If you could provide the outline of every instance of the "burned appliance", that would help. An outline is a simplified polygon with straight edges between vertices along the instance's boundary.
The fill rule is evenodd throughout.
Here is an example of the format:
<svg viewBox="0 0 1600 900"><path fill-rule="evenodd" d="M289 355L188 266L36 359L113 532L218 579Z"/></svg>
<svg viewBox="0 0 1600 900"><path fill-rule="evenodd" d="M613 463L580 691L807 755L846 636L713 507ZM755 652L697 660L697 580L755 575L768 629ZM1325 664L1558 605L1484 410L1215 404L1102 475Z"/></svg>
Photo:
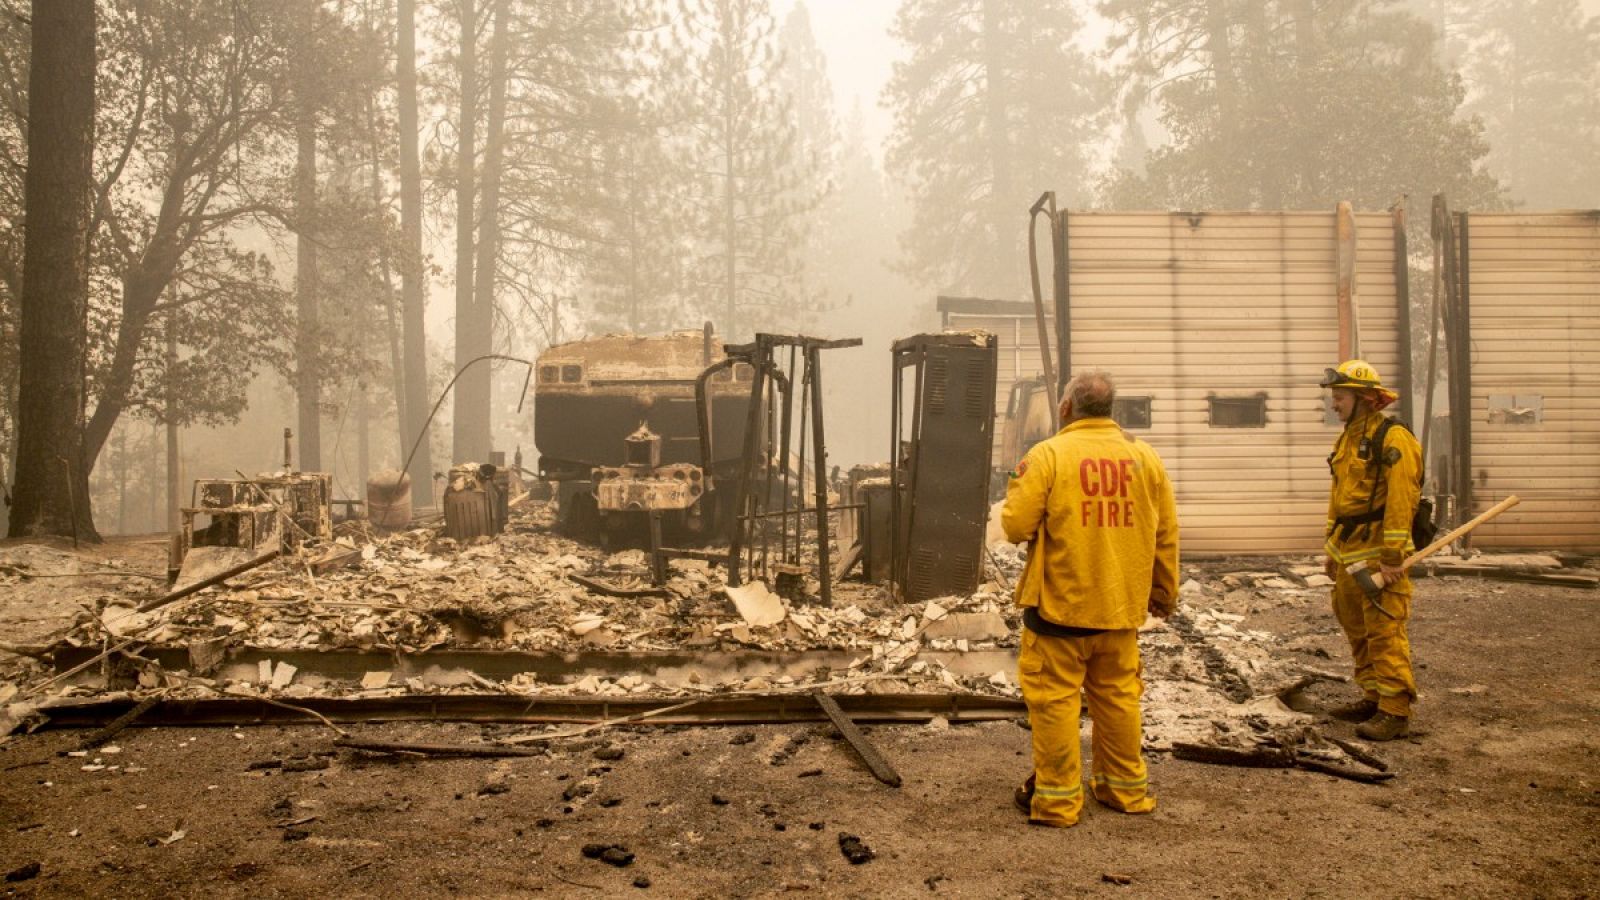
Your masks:
<svg viewBox="0 0 1600 900"><path fill-rule="evenodd" d="M751 366L726 357L708 325L704 331L682 331L660 336L607 335L554 346L540 356L536 371L534 421L540 478L554 484L562 529L579 536L607 538L627 529L646 513L700 539L727 532L733 506L732 480L738 472L750 392ZM716 490L723 479L730 490Z"/></svg>
<svg viewBox="0 0 1600 900"><path fill-rule="evenodd" d="M252 479L204 479L195 481L190 505L180 509L180 527L169 544L169 578L182 582L197 572L216 570L275 550L287 553L332 540L331 475L327 473L287 472L265 474Z"/></svg>
<svg viewBox="0 0 1600 900"><path fill-rule="evenodd" d="M466 543L476 537L496 535L503 530L508 514L506 491L498 476L502 471L493 464L463 463L450 469L442 501L445 525L444 536Z"/></svg>
<svg viewBox="0 0 1600 900"><path fill-rule="evenodd" d="M982 570L997 378L998 344L994 334L971 332L917 335L893 344L892 439L892 584L907 602L920 602L942 596L969 594L978 587ZM908 407L904 399L907 370L914 390ZM902 411L910 409L909 433Z"/></svg>

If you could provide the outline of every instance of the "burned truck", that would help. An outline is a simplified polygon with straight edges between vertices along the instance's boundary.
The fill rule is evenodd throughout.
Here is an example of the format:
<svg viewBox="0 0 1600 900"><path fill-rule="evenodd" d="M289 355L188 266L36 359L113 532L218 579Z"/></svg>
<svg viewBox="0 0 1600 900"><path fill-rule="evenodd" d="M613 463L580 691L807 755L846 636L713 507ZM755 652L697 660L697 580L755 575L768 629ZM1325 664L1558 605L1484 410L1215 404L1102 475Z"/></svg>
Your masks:
<svg viewBox="0 0 1600 900"><path fill-rule="evenodd" d="M534 428L540 477L554 484L562 529L576 536L609 541L648 526L652 517L670 531L704 540L726 531L731 523L751 390L752 369L747 363L728 358L708 325L704 331L681 331L658 336L606 335L553 346L540 356L536 370Z"/></svg>

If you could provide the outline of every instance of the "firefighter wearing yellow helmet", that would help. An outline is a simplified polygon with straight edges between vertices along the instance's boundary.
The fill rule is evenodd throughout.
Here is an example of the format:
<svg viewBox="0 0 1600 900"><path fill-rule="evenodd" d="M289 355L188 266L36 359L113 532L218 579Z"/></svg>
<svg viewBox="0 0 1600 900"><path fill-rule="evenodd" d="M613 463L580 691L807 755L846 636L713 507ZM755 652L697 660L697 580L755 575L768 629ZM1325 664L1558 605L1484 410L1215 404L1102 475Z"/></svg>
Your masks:
<svg viewBox="0 0 1600 900"><path fill-rule="evenodd" d="M1355 358L1326 371L1320 385L1331 390L1333 406L1344 426L1328 459L1332 477L1325 543L1327 573L1334 578L1333 610L1350 643L1361 700L1333 711L1335 717L1359 721L1356 734L1368 740L1385 741L1408 735L1412 706L1417 694L1407 632L1413 585L1399 566L1413 549L1412 521L1420 499L1422 464L1419 442L1407 428L1381 412L1399 397L1383 384L1373 365ZM1353 563L1362 563L1384 574L1382 594L1370 598L1346 570Z"/></svg>

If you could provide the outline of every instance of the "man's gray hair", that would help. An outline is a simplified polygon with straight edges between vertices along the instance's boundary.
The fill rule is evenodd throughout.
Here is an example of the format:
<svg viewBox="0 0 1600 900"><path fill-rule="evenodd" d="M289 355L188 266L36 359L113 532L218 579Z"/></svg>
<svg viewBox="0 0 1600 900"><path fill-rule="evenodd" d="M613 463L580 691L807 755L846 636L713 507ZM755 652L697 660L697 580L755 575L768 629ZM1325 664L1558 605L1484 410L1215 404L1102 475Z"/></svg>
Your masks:
<svg viewBox="0 0 1600 900"><path fill-rule="evenodd" d="M1066 396L1070 400L1073 414L1078 417L1111 417L1116 390L1111 374L1105 369L1090 369L1075 374L1066 387Z"/></svg>

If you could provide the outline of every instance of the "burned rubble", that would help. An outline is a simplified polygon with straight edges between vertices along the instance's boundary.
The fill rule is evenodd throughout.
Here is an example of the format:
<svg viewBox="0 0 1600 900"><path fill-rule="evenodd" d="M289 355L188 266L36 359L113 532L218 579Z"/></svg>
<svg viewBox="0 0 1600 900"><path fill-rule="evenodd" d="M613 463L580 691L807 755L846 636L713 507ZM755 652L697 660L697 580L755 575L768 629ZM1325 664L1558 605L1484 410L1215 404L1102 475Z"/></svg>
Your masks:
<svg viewBox="0 0 1600 900"><path fill-rule="evenodd" d="M171 605L139 613L149 582L126 578L80 611L71 627L35 648L61 672L114 646L123 648L65 679L38 660L8 674L7 721L26 727L49 719L52 706L118 698L258 698L291 703L312 699L482 695L656 699L664 702L708 696L826 692L845 695L896 693L1017 697L1014 656L1020 617L1003 587L1020 573L1021 556L1011 545L995 544L978 591L914 604L894 602L880 585L841 580L827 606L810 592L790 601L758 581L730 588L723 569L700 560L675 560L658 595L629 596L652 580L645 552L635 548L611 553L556 533L552 505L524 502L514 506L505 532L460 543L436 525L383 535L355 522L340 525L328 545L351 561L316 575L303 558L283 557ZM1167 750L1176 742L1229 742L1313 723L1279 699L1311 680L1343 678L1298 661L1294 648L1248 626L1249 615L1275 604L1311 602L1322 595L1310 567L1234 572L1189 566L1182 591L1186 610L1166 624L1153 619L1146 629L1146 746ZM477 666L474 659L563 660L554 674ZM43 563L0 568L0 578L21 583Z"/></svg>

